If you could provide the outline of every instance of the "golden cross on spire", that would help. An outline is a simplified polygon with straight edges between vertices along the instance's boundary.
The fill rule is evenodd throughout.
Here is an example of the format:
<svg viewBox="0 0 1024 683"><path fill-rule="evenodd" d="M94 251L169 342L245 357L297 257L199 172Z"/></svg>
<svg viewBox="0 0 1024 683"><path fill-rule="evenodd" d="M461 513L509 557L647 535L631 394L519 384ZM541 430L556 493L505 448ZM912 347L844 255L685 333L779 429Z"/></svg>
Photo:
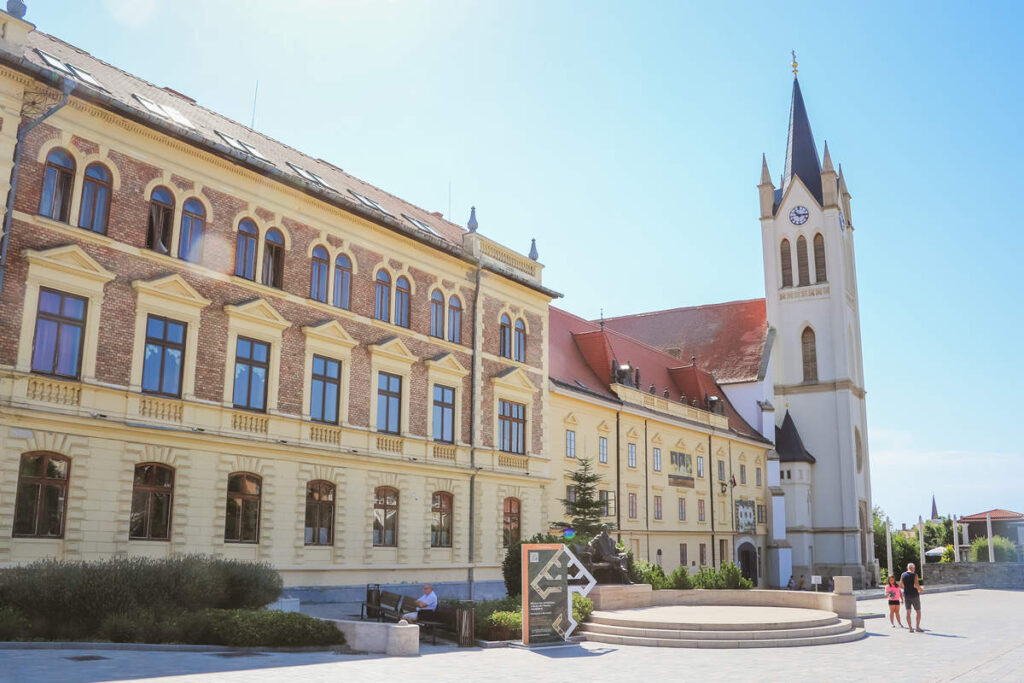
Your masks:
<svg viewBox="0 0 1024 683"><path fill-rule="evenodd" d="M792 64L792 68L795 78L797 75L798 69L798 65L796 57L795 50L791 51L793 60Z"/></svg>

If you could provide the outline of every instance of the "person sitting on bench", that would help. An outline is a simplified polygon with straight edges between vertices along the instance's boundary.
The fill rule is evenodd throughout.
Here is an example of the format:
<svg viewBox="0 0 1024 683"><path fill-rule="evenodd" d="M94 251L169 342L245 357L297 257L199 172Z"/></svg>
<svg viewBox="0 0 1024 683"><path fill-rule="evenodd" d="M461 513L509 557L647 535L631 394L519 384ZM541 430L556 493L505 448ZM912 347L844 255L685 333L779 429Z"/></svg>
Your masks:
<svg viewBox="0 0 1024 683"><path fill-rule="evenodd" d="M415 602L416 606L416 611L403 614L403 618L411 622L416 622L419 618L428 619L433 618L438 602L437 596L434 592L431 584L425 584L423 587L424 594L419 597Z"/></svg>

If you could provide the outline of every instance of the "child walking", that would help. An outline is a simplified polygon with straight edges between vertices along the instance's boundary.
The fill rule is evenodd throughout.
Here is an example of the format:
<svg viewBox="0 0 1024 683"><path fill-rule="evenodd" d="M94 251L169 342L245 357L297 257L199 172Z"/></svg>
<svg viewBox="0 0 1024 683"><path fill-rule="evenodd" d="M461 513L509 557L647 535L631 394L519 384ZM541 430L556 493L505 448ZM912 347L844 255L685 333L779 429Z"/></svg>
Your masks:
<svg viewBox="0 0 1024 683"><path fill-rule="evenodd" d="M888 599L890 622L892 627L895 627L894 619L903 629L903 626L900 615L900 605L903 597L901 588L897 584L895 576L890 575L887 580L887 584L885 588L885 594Z"/></svg>

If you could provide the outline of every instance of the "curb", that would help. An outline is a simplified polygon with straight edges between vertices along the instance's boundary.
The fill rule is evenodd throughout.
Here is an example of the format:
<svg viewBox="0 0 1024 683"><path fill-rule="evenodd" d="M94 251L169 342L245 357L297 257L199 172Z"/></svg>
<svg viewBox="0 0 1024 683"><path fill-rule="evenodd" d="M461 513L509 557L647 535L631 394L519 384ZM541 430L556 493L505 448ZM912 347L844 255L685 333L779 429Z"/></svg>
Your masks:
<svg viewBox="0 0 1024 683"><path fill-rule="evenodd" d="M245 647L206 645L127 643L76 641L0 641L0 650L83 650L118 651L192 652L197 653L220 653L224 652L239 653L299 653L330 652L340 654L364 654L357 651L349 650L343 646L309 647Z"/></svg>
<svg viewBox="0 0 1024 683"><path fill-rule="evenodd" d="M964 584L963 585L929 586L925 585L924 595L971 590L979 588L978 584ZM881 590L876 594L859 595L855 597L857 601L865 600L882 599L886 596Z"/></svg>

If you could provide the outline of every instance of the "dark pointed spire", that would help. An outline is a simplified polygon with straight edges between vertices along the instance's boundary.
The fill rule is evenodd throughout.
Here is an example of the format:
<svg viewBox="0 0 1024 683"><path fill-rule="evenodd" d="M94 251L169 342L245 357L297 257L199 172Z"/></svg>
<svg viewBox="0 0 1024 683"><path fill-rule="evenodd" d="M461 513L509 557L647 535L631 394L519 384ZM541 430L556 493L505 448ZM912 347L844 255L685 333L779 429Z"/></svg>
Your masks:
<svg viewBox="0 0 1024 683"><path fill-rule="evenodd" d="M475 206L471 206L471 214L467 224L467 228L468 228L470 232L477 232L478 224L475 212Z"/></svg>
<svg viewBox="0 0 1024 683"><path fill-rule="evenodd" d="M531 240L531 247L529 253L529 258L535 261L538 259L539 255L536 245L536 241L533 237Z"/></svg>
<svg viewBox="0 0 1024 683"><path fill-rule="evenodd" d="M793 176L798 176L818 202L822 204L821 167L798 80L794 77L785 166L783 178L783 190L787 189Z"/></svg>

